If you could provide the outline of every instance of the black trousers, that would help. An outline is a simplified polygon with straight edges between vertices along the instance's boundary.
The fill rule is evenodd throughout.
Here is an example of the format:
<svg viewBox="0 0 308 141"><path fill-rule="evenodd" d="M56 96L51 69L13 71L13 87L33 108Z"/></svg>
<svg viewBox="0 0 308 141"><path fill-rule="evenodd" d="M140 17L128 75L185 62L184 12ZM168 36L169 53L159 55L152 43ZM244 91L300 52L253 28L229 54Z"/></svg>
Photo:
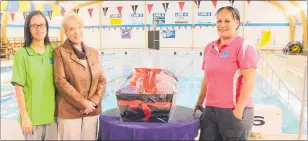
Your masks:
<svg viewBox="0 0 308 141"><path fill-rule="evenodd" d="M200 136L199 140L248 140L249 133L250 133L253 125L253 121L254 113L253 108L245 108L243 114L243 119L239 119L235 117L233 113L233 109L229 108L225 108L209 107L207 106L203 112L202 116L200 118L200 123L201 129Z"/></svg>

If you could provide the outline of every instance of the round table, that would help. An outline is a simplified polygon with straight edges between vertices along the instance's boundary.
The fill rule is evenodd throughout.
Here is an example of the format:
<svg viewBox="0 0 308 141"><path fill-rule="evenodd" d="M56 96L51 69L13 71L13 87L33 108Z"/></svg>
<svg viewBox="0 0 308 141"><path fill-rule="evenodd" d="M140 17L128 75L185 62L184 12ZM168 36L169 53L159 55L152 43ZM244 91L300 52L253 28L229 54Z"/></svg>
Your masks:
<svg viewBox="0 0 308 141"><path fill-rule="evenodd" d="M99 129L98 140L195 140L195 138L198 134L199 126L200 125L199 120L201 113L196 113L196 115L192 115L193 109L181 106L176 106L174 113L171 117L170 121L167 123L147 122L122 122L120 119L118 109L116 108L106 111L102 113L99 118Z"/></svg>

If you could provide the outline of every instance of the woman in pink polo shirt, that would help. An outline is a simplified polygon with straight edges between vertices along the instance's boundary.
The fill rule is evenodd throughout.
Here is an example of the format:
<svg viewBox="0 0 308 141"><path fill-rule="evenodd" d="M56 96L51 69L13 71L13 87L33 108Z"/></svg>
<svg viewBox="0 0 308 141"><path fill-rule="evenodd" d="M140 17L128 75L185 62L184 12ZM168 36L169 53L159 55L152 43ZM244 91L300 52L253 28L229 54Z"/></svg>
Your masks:
<svg viewBox="0 0 308 141"><path fill-rule="evenodd" d="M203 106L204 100L206 97L205 107L201 122L200 140L247 140L253 124L253 105L251 96L255 82L258 57L256 49L243 38L237 35L237 30L240 25L240 16L238 10L230 6L220 8L216 13L217 19L217 31L220 38L210 43L205 47L202 68L204 71L204 78L203 78L201 91L194 111Z"/></svg>

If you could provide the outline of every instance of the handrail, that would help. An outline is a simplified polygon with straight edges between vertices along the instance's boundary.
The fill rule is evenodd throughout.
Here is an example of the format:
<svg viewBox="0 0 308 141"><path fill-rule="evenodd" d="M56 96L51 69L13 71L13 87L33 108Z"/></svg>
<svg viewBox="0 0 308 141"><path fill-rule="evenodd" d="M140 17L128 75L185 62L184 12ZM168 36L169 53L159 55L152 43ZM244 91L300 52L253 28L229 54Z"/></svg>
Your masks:
<svg viewBox="0 0 308 141"><path fill-rule="evenodd" d="M290 93L300 101L300 98L291 91L284 82L279 76L277 72L275 71L274 70L271 64L266 60L265 61L264 55L263 57L260 53L259 55L261 59L262 57L262 61L266 63L267 68L269 67L271 69L272 73L274 73L277 77L279 81L278 82L278 91L280 86L279 82L280 83L284 86L285 86L285 87L288 91L288 96L289 94ZM267 72L268 72L266 69L266 75L265 75L267 78ZM262 68L263 69L263 66L262 64ZM264 71L262 70L262 72Z"/></svg>

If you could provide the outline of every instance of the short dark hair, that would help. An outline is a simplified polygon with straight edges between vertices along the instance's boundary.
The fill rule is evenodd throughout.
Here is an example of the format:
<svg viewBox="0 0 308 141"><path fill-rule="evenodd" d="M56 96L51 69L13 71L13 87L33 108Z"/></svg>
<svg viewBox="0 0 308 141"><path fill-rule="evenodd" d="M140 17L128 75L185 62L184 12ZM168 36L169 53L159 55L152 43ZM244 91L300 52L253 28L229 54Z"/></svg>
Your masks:
<svg viewBox="0 0 308 141"><path fill-rule="evenodd" d="M50 44L49 36L48 35L49 31L49 27L48 22L46 18L42 12L38 10L33 10L35 11L31 11L27 16L25 20L24 29L24 40L25 40L23 48L24 47L29 47L32 41L32 36L30 30L30 22L33 16L38 15L40 15L44 17L46 24L47 33L45 38L44 39L44 43L45 45Z"/></svg>
<svg viewBox="0 0 308 141"><path fill-rule="evenodd" d="M239 21L240 24L240 14L237 8L230 6L226 6L224 7L219 8L215 14L217 16L219 13L220 12L224 9L225 9L229 10L232 14L233 19L235 19ZM236 28L238 29L240 25Z"/></svg>

